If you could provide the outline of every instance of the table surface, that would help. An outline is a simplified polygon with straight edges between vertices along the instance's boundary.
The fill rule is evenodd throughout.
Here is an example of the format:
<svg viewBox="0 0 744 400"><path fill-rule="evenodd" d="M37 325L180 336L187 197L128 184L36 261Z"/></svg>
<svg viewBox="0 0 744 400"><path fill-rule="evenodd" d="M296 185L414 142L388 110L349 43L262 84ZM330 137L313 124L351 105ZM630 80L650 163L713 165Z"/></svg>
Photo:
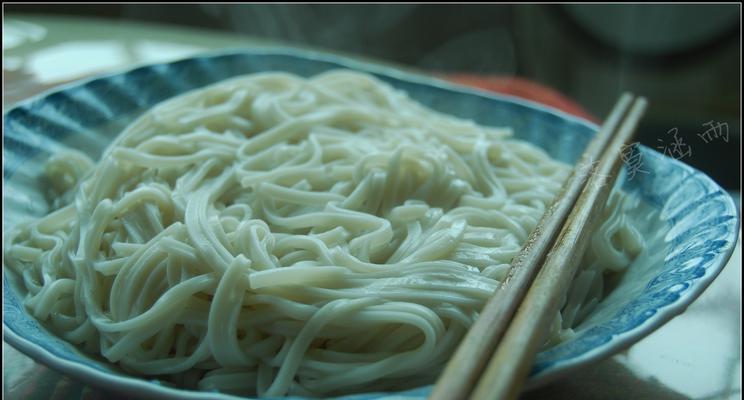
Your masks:
<svg viewBox="0 0 744 400"><path fill-rule="evenodd" d="M734 254L717 279L686 311L625 351L564 378L522 395L522 399L741 399L741 234ZM61 84L94 74L125 69L135 65L168 61L207 51L230 48L271 46L278 43L253 38L207 31L150 25L121 21L16 15L6 13L3 28L3 108L7 108L16 102ZM9 399L117 399L115 395L98 391L37 363L3 341L3 395ZM489 88L499 90L499 81L490 80ZM541 91L541 98L556 98L555 94ZM574 105L569 105L578 115L583 111ZM699 346L700 338L705 338L705 347Z"/></svg>

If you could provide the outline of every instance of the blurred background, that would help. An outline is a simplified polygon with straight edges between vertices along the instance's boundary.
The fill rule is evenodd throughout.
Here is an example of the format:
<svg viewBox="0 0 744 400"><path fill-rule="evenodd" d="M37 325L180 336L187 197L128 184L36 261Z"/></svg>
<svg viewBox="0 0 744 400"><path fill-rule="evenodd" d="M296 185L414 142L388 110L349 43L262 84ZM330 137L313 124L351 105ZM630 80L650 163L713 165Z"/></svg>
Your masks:
<svg viewBox="0 0 744 400"><path fill-rule="evenodd" d="M115 4L110 5L4 4L3 70L6 81L5 98L10 102L38 88L15 84L16 78L31 78L38 84L49 86L92 73L111 70L137 62L152 62L180 58L201 51L227 47L280 44L314 48L391 63L400 66L449 76L458 81L529 97L559 98L558 105L575 111L580 115L603 119L620 93L626 90L649 97L651 107L639 130L639 141L705 171L728 190L740 190L740 157L741 55L740 4L578 5L345 5L193 4L183 5Z"/></svg>

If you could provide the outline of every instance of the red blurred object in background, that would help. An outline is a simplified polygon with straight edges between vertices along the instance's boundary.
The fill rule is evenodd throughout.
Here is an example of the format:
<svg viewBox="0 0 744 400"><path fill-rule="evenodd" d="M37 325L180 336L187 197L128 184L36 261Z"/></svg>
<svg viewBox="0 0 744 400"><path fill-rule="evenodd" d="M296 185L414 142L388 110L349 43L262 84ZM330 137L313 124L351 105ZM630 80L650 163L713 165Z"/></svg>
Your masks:
<svg viewBox="0 0 744 400"><path fill-rule="evenodd" d="M452 82L485 90L518 97L540 103L588 120L598 124L599 120L588 112L578 104L555 90L542 85L522 78L512 77L480 75L466 74L447 74L442 77Z"/></svg>

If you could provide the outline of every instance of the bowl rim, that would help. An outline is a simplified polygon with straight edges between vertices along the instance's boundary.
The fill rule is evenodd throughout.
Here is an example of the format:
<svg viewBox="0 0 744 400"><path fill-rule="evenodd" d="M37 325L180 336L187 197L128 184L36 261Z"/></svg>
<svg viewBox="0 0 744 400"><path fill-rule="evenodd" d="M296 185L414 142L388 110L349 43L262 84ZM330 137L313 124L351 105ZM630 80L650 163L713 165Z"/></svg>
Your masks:
<svg viewBox="0 0 744 400"><path fill-rule="evenodd" d="M141 63L111 72L99 74L51 88L16 103L4 113L4 127L11 115L21 109L28 108L42 102L51 95L81 87L93 82L136 73L166 65L235 56L268 56L275 55L288 56L306 60L328 62L344 68L376 74L413 83L514 104L558 117L566 122L585 126L594 134L599 128L595 123L580 117L534 101L511 95L491 92L447 81L420 73L406 71L385 65L349 57L312 50L281 46L254 48L231 48L201 53L160 63ZM547 368L531 376L525 388L529 390L569 374L589 364L606 358L629 347L686 309L710 284L720 272L732 255L739 235L740 215L729 194L705 174L677 160L664 156L652 149L642 146L643 152L654 157L659 157L701 180L705 186L717 188L724 193L726 206L736 216L735 227L730 233L731 239L725 248L711 262L704 275L696 280L694 285L671 304L658 308L656 314L630 330L613 336L612 340L581 355L558 363L560 368ZM84 364L58 357L41 346L23 337L7 324L4 315L3 320L3 338L12 346L39 362L85 383L108 392L117 391L140 397L150 396L154 394L169 399L189 399L202 400L206 398L231 399L245 399L228 393L196 391L160 385L155 380L127 375L113 375ZM409 392L430 388L430 385L397 392L373 392L342 396L342 398L373 397L391 395L404 396ZM7 281L5 268L3 268L3 281ZM3 282L3 297L7 283ZM6 228L4 223L3 230L5 235ZM208 86L214 82L197 88Z"/></svg>
<svg viewBox="0 0 744 400"><path fill-rule="evenodd" d="M709 262L709 267L705 269L705 274L695 280L695 284L681 294L679 298L671 304L656 308L656 313L645 320L639 325L627 331L614 335L611 341L578 356L560 362L562 368L545 370L532 375L525 386L526 390L531 390L577 371L589 364L600 361L627 349L680 314L706 290L727 264L735 250L736 244L739 239L741 219L732 198L712 178L700 171L676 159L669 157L643 146L644 156L650 156L664 159L702 182L707 187L715 187L725 194L724 198L727 206L736 218L733 229L729 233L729 241L726 247Z"/></svg>
<svg viewBox="0 0 744 400"><path fill-rule="evenodd" d="M353 70L382 75L401 80L458 92L510 102L524 107L536 109L553 115L565 120L585 126L595 132L599 130L599 125L589 120L543 103L514 95L490 91L449 81L432 75L427 75L426 71L404 71L405 66L396 67L372 61L366 61L350 55L342 55L288 46L271 46L269 47L247 48L231 47L213 51L202 52L190 56L175 58L169 61L153 63L141 62L107 72L95 74L46 89L34 95L16 102L9 108L3 112L4 116L10 114L20 108L26 108L54 93L65 91L89 84L94 81L112 78L154 68L161 65L172 65L184 62L234 56L267 56L271 55L290 56L307 60L333 63ZM200 86L205 87L211 84Z"/></svg>

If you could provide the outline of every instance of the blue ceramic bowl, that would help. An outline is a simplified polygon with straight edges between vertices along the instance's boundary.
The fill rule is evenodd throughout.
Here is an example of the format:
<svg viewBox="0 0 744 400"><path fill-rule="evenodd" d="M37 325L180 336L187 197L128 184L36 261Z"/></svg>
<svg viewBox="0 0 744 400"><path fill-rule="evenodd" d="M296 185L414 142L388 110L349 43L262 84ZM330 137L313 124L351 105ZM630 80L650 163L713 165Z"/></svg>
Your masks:
<svg viewBox="0 0 744 400"><path fill-rule="evenodd" d="M97 158L123 127L156 103L187 91L239 75L263 71L285 71L304 76L311 76L330 69L348 68L373 74L408 93L414 99L434 109L488 125L513 127L516 136L542 147L552 156L564 162L574 162L598 127L593 124L535 103L511 97L490 94L385 67L318 53L288 49L275 49L211 54L170 63L139 67L128 72L75 83L25 102L6 113L3 127L4 231L19 221L43 215L48 207L39 182L43 161L60 148L73 147ZM539 354L529 379L532 387L624 349L683 311L710 283L723 267L733 251L738 232L739 219L732 199L707 176L684 164L644 147L639 147L645 173L636 174L631 180L622 174L617 185L639 198L650 211L630 216L646 236L648 248L631 266L616 288L576 330L576 337ZM73 346L53 336L22 307L23 290L15 275L3 269L3 331L8 342L38 361L89 384L132 397L223 399L234 397L225 394L192 392L171 388L157 381L128 376L115 366L80 352ZM404 391L395 395L415 398L424 397L431 391L431 385ZM347 399L378 398L392 393L371 393L343 397Z"/></svg>

